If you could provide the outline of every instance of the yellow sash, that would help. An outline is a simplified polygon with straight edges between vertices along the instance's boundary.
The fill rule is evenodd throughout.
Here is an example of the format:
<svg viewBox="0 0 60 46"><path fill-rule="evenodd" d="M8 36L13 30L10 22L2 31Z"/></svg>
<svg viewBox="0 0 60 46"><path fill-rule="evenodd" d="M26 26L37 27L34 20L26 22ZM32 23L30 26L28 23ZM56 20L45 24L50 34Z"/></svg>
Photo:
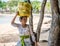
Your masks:
<svg viewBox="0 0 60 46"><path fill-rule="evenodd" d="M29 38L29 35L23 35L25 36L20 36L21 40L21 45L24 46L25 46L24 38L25 39Z"/></svg>

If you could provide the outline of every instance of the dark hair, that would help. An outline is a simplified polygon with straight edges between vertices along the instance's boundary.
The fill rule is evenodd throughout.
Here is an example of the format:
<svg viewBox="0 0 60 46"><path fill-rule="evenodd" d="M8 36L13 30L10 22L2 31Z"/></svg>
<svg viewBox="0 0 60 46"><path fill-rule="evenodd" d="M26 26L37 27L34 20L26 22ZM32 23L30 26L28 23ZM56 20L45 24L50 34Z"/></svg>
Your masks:
<svg viewBox="0 0 60 46"><path fill-rule="evenodd" d="M21 20L25 17L27 18L27 16L21 16L20 18L19 16L19 20Z"/></svg>

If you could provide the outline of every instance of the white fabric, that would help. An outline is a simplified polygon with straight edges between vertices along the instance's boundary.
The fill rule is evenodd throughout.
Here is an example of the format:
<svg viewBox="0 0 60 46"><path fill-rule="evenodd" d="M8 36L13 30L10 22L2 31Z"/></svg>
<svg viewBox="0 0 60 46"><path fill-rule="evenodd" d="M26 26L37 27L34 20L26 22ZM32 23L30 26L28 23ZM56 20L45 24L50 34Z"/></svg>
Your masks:
<svg viewBox="0 0 60 46"><path fill-rule="evenodd" d="M31 35L29 34L29 30L28 26L25 28L23 28L21 24L17 24L16 23L12 24L13 26L18 28L20 36L27 35ZM29 37L28 39L24 39L25 42L28 42L28 44L31 44L30 39ZM20 39L17 43L17 46L18 46L22 45L20 43ZM32 36L33 41L35 41L35 39L34 35L31 34ZM32 33L32 32L31 31L31 33Z"/></svg>

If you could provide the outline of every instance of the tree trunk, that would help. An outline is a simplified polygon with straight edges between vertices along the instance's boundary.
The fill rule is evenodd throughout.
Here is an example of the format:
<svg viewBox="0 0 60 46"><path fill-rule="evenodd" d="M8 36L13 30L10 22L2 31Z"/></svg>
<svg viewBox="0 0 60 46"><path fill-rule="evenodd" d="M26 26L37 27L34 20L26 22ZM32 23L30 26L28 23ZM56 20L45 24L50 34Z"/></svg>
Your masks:
<svg viewBox="0 0 60 46"><path fill-rule="evenodd" d="M30 30L33 31L33 20L32 9L31 10L31 16L30 14L29 22Z"/></svg>
<svg viewBox="0 0 60 46"><path fill-rule="evenodd" d="M43 0L41 7L41 12L40 17L37 28L36 33L37 31L37 42L39 42L40 34L42 24L44 16L45 5L46 5L47 0Z"/></svg>
<svg viewBox="0 0 60 46"><path fill-rule="evenodd" d="M51 4L52 16L52 18L51 29L49 33L49 35L48 46L60 46L60 15L58 3L58 0L50 0Z"/></svg>
<svg viewBox="0 0 60 46"><path fill-rule="evenodd" d="M32 6L31 9L31 14L29 18L29 22L30 30L33 31L33 19L32 10ZM30 0L27 1L30 3L31 3Z"/></svg>

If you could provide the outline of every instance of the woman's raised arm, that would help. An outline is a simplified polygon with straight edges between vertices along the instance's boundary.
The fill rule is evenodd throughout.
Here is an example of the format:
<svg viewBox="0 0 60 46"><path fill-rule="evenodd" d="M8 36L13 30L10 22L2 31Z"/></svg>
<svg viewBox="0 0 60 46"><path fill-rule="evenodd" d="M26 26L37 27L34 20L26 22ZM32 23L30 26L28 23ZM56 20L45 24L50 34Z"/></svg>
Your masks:
<svg viewBox="0 0 60 46"><path fill-rule="evenodd" d="M19 15L18 11L12 20L11 23L11 24L16 27L19 25L16 23L15 24L15 20L17 16L18 15Z"/></svg>

